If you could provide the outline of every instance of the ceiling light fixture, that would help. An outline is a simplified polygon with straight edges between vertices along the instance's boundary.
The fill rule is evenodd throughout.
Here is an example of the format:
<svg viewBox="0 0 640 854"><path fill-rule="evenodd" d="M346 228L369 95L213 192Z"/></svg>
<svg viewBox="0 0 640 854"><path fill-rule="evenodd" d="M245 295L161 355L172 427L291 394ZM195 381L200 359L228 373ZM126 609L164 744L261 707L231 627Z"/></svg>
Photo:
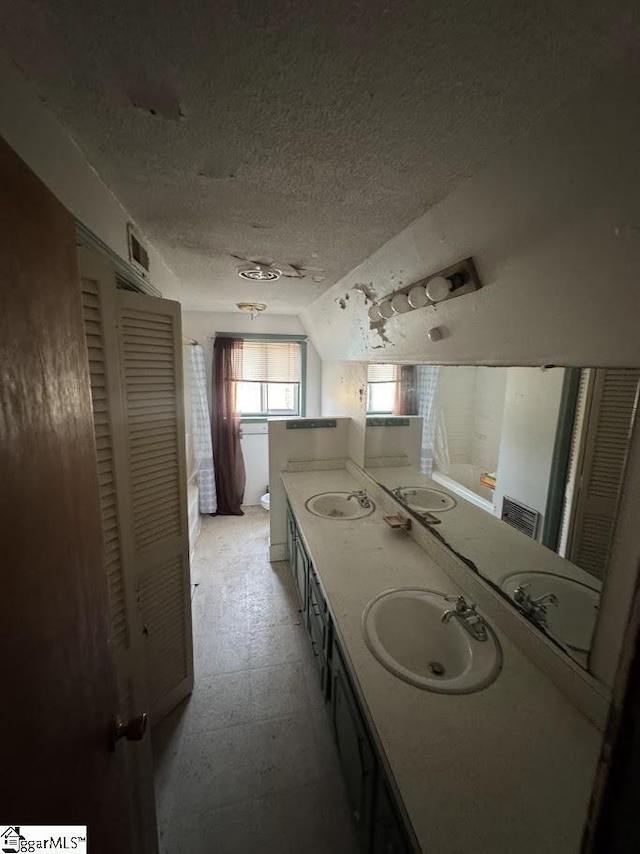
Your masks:
<svg viewBox="0 0 640 854"><path fill-rule="evenodd" d="M267 305L263 303L242 302L236 304L238 309L242 311L250 313L251 319L252 321L261 313L267 309Z"/></svg>
<svg viewBox="0 0 640 854"><path fill-rule="evenodd" d="M248 262L240 265L236 268L239 276L245 280L256 281L277 281L281 276L281 271L274 267L265 264L254 262Z"/></svg>

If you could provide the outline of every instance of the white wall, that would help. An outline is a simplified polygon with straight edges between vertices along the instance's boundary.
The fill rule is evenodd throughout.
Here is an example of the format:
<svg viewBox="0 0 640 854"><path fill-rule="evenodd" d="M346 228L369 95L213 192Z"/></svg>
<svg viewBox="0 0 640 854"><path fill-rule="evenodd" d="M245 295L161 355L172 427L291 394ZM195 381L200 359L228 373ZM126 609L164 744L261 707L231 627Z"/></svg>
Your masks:
<svg viewBox="0 0 640 854"><path fill-rule="evenodd" d="M322 379L321 410L323 416L346 416L351 418L349 429L349 457L360 466L364 468L366 419L367 367L364 363L322 362Z"/></svg>
<svg viewBox="0 0 640 854"><path fill-rule="evenodd" d="M211 395L213 344L213 337L216 332L279 334L304 335L305 330L296 316L263 314L253 322L246 313L182 312L183 334L198 341L205 348L205 361L207 373L207 388L211 407ZM242 427L243 436L241 441L247 477L244 504L257 505L269 482L268 433L266 424L246 425ZM310 342L307 347L307 378L306 395L307 417L315 417L320 414L321 362L314 347Z"/></svg>
<svg viewBox="0 0 640 854"><path fill-rule="evenodd" d="M637 106L640 92L640 59L632 60L599 76L513 147L376 252L300 315L323 359L451 363L517 364L640 365L637 319L640 312L640 288L634 286L640 264L640 183ZM363 298L350 299L342 310L335 300L357 284L371 285L380 297L470 255L475 258L484 286L479 292L394 318L385 325L390 342L384 346L377 332L369 330ZM438 343L429 342L427 330L438 324L446 333Z"/></svg>
<svg viewBox="0 0 640 854"><path fill-rule="evenodd" d="M383 459L403 454L406 458L405 465L420 466L423 421L422 417L414 416L406 416L401 419L409 422L407 426L402 425L366 426L365 449L365 464L366 468L390 464Z"/></svg>
<svg viewBox="0 0 640 854"><path fill-rule="evenodd" d="M524 368L509 368L507 374L502 431L495 497L496 514L501 515L502 499L506 495L543 514L538 538L542 535L552 461L564 375L564 369L547 370Z"/></svg>
<svg viewBox="0 0 640 854"><path fill-rule="evenodd" d="M489 472L497 468L501 433L507 369L469 366L445 366L440 368L435 403L439 428L437 432L437 470L447 474L446 463L470 463Z"/></svg>
<svg viewBox="0 0 640 854"><path fill-rule="evenodd" d="M474 466L485 471L493 472L497 470L502 429L506 385L508 369L495 367L493 368L477 367L475 377L473 424L470 447L471 461Z"/></svg>
<svg viewBox="0 0 640 854"><path fill-rule="evenodd" d="M268 423L259 424L243 424L241 430L241 445L245 464L246 478L244 505L255 505L259 504L261 496L265 494L266 488L269 484L269 459L268 436Z"/></svg>
<svg viewBox="0 0 640 854"><path fill-rule="evenodd" d="M40 100L4 52L0 50L0 134L72 214L93 232L116 253L128 262L127 224L132 218L84 157L82 152L53 115ZM147 239L150 259L150 279L166 298L180 301L183 294L180 281Z"/></svg>

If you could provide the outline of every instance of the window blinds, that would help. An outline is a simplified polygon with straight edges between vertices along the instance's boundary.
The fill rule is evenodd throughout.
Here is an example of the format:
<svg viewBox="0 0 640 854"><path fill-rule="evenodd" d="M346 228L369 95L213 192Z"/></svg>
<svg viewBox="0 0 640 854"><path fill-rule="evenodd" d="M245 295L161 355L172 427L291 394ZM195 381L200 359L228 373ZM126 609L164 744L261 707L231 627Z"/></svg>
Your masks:
<svg viewBox="0 0 640 854"><path fill-rule="evenodd" d="M301 351L299 342L275 341L244 340L237 353L234 372L236 379L249 382L292 383L299 383L301 378Z"/></svg>
<svg viewBox="0 0 640 854"><path fill-rule="evenodd" d="M369 364L367 371L367 382L370 383L396 382L399 378L398 373L398 366L394 364Z"/></svg>

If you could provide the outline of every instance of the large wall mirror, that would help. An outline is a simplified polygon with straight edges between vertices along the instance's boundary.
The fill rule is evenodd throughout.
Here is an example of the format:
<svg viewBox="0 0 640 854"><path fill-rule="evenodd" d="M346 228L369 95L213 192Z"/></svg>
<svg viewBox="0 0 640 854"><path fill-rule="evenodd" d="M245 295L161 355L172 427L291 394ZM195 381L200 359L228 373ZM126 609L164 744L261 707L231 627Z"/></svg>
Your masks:
<svg viewBox="0 0 640 854"><path fill-rule="evenodd" d="M482 576L518 610L586 668L602 590L606 580L630 438L636 416L640 369L560 368L407 365L369 365L365 465L370 475L402 503L407 511Z"/></svg>

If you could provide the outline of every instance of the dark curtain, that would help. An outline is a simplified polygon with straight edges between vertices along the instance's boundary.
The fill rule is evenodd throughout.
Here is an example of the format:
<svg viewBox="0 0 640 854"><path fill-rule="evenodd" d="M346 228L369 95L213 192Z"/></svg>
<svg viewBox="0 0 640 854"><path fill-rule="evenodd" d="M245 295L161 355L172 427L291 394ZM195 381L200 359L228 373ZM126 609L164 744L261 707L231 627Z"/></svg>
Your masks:
<svg viewBox="0 0 640 854"><path fill-rule="evenodd" d="M394 404L393 414L407 416L417 415L418 410L417 389L417 373L415 365L403 365L399 367L399 378L396 384L396 392Z"/></svg>
<svg viewBox="0 0 640 854"><path fill-rule="evenodd" d="M241 506L244 496L246 480L245 468L240 439L240 416L236 407L236 385L237 367L241 363L242 339L216 337L214 343L213 370L213 404L212 433L217 499L218 504L217 515L244 515Z"/></svg>

